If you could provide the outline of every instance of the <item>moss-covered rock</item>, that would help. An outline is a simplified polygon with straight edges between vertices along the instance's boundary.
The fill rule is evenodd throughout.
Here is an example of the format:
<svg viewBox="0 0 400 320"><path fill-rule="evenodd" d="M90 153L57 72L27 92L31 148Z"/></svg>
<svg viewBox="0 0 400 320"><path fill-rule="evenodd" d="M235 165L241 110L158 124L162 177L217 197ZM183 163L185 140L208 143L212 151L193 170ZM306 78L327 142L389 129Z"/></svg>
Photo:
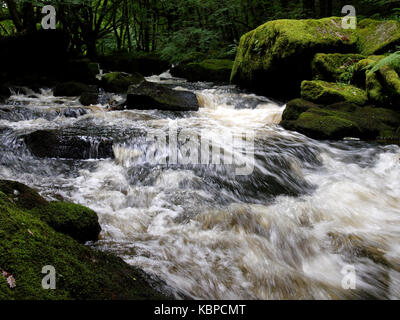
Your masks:
<svg viewBox="0 0 400 320"><path fill-rule="evenodd" d="M32 213L46 223L55 230L62 233L70 236L79 242L84 243L88 241L97 241L101 230L98 220L97 214L93 211L83 206L75 204L62 202L51 202L46 205L32 209Z"/></svg>
<svg viewBox="0 0 400 320"><path fill-rule="evenodd" d="M78 82L64 82L66 83L61 83L57 85L54 89L54 96L80 96L82 93L91 91L90 87L88 85Z"/></svg>
<svg viewBox="0 0 400 320"><path fill-rule="evenodd" d="M346 102L342 102L324 106L322 105L316 105L304 100L297 99L288 103L289 111L283 113L283 120L280 124L286 129L300 132L313 138L320 139L342 139L346 137L352 137L370 140L380 139L383 137L395 137L397 128L400 124L400 114L390 109L376 108L369 106L361 107L358 105ZM398 136L400 139L400 131Z"/></svg>
<svg viewBox="0 0 400 320"><path fill-rule="evenodd" d="M340 18L327 18L318 20L281 20L271 21L242 36L231 76L231 82L268 96L288 98L298 96L301 82L306 79L311 79L311 62L316 53L347 53L356 51L358 37L353 30L346 30L342 28L342 22Z"/></svg>
<svg viewBox="0 0 400 320"><path fill-rule="evenodd" d="M98 103L99 96L97 91L90 91L88 92L83 92L81 95L79 100L82 105L87 106L94 105Z"/></svg>
<svg viewBox="0 0 400 320"><path fill-rule="evenodd" d="M129 86L132 85L137 85L141 83L141 82L145 80L141 74L137 73L129 74L121 72L111 72L113 73L108 73L103 76L101 82L104 89L109 92L118 93L126 93Z"/></svg>
<svg viewBox="0 0 400 320"><path fill-rule="evenodd" d="M372 65L372 69L366 71L366 86L369 99L377 106L391 108L396 110L400 110L400 79L399 75L400 67L400 54L395 54L383 59Z"/></svg>
<svg viewBox="0 0 400 320"><path fill-rule="evenodd" d="M351 83L360 88L365 89L366 89L366 81L367 71L371 70L374 64L384 58L384 56L381 56L375 55L373 56L369 56L365 59L363 59L356 63L353 68L353 77L352 75Z"/></svg>
<svg viewBox="0 0 400 320"><path fill-rule="evenodd" d="M379 55L394 49L400 44L400 23L397 21L378 21L370 19L364 19L358 23L357 28L357 33L359 38L358 43L358 49L361 54L366 55Z"/></svg>
<svg viewBox="0 0 400 320"><path fill-rule="evenodd" d="M57 231L70 236L76 240L83 243L90 241L97 241L101 228L98 222L98 217L95 212L83 206L70 203L60 202L49 202L42 197L34 190L19 182L6 180L0 180L0 191L4 193L13 204L22 209L28 210Z"/></svg>
<svg viewBox="0 0 400 320"><path fill-rule="evenodd" d="M139 269L129 266L119 258L109 254L97 251L80 244L70 237L57 232L47 224L32 213L17 207L4 193L0 191L0 270L4 276L0 275L0 300L24 300L29 299L36 300L47 299L51 300L70 299L84 300L89 299L162 299L166 297L154 290L149 283L150 279ZM42 286L42 280L45 275L41 273L43 266L54 266L56 273L56 290L45 290ZM11 288L7 282L10 277L15 281L15 287Z"/></svg>
<svg viewBox="0 0 400 320"><path fill-rule="evenodd" d="M232 69L233 65L233 61L229 60L215 59L209 59L199 62L193 62L185 64L184 63L170 70L173 76L185 78L189 81L193 82L200 81L205 81L221 83L229 83Z"/></svg>
<svg viewBox="0 0 400 320"><path fill-rule="evenodd" d="M317 80L312 81L303 81L301 85L301 97L306 100L316 103L325 104L331 104L345 101L350 103L354 103L360 105L365 105L368 100L367 94L365 91L354 86L341 83L333 83Z"/></svg>
<svg viewBox="0 0 400 320"><path fill-rule="evenodd" d="M93 62L88 59L78 59L76 60L72 60L68 61L67 67L67 71L65 75L66 80L78 81L80 82L87 83L91 84L96 82L96 77L100 72L98 63Z"/></svg>
<svg viewBox="0 0 400 320"><path fill-rule="evenodd" d="M365 59L365 56L357 54L341 54L337 53L333 54L326 54L320 53L316 54L312 62L312 72L314 80L322 80L330 82L341 82L350 83L352 79L353 75L354 67L360 60Z"/></svg>

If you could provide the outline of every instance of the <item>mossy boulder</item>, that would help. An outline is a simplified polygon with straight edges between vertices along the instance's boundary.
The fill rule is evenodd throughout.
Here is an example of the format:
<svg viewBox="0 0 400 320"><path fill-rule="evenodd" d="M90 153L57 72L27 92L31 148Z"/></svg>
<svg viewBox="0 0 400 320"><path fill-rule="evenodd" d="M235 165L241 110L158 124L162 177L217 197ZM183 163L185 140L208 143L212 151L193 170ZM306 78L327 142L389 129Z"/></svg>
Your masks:
<svg viewBox="0 0 400 320"><path fill-rule="evenodd" d="M99 64L92 61L88 59L78 59L76 60L72 60L68 61L67 67L67 71L65 75L66 80L78 81L80 82L92 84L97 82L96 77L100 72L99 68Z"/></svg>
<svg viewBox="0 0 400 320"><path fill-rule="evenodd" d="M54 96L79 96L83 93L92 91L88 85L78 82L64 82L66 83L61 83L57 85L54 89Z"/></svg>
<svg viewBox="0 0 400 320"><path fill-rule="evenodd" d="M155 282L142 271L125 263L121 259L110 254L104 253L83 245L70 237L56 231L34 214L15 205L4 193L0 191L0 272L0 300L89 300L132 299L163 299L168 298L154 289ZM42 279L46 275L42 273L43 266L54 266L56 273L56 290L45 290L42 286Z"/></svg>
<svg viewBox="0 0 400 320"><path fill-rule="evenodd" d="M385 53L394 49L400 44L400 23L397 21L378 21L371 19L364 19L358 23L357 28L357 33L359 38L358 43L358 52L364 55L377 55Z"/></svg>
<svg viewBox="0 0 400 320"><path fill-rule="evenodd" d="M358 37L353 30L346 30L342 28L342 18L326 18L318 20L281 20L271 21L244 35L241 38L231 76L232 83L272 97L287 98L298 96L301 82L306 79L311 79L311 62L316 53L345 53L356 52Z"/></svg>
<svg viewBox="0 0 400 320"><path fill-rule="evenodd" d="M121 72L111 72L113 73L108 73L103 76L101 82L103 87L107 92L120 93L126 93L129 86L132 85L137 85L141 83L141 82L145 80L141 74L137 73L129 74Z"/></svg>
<svg viewBox="0 0 400 320"><path fill-rule="evenodd" d="M368 96L373 103L378 106L390 108L397 110L400 110L400 79L399 75L400 69L400 53L396 53L388 57L384 58L372 65L372 69L366 71L366 84Z"/></svg>
<svg viewBox="0 0 400 320"><path fill-rule="evenodd" d="M306 100L316 103L325 104L331 104L345 101L350 103L354 103L362 106L366 104L368 100L367 94L365 91L354 86L341 83L332 83L318 80L308 81L307 80L302 82L301 87L301 97Z"/></svg>
<svg viewBox="0 0 400 320"><path fill-rule="evenodd" d="M338 54L340 53L328 54L320 53L316 54L312 62L312 72L314 80L322 80L330 82L343 82L350 83L352 79L355 66L359 61L366 58L365 56L358 54Z"/></svg>
<svg viewBox="0 0 400 320"><path fill-rule="evenodd" d="M89 91L87 92L83 92L81 95L79 100L82 105L87 106L94 105L98 103L99 96L97 91Z"/></svg>
<svg viewBox="0 0 400 320"><path fill-rule="evenodd" d="M173 76L185 78L189 81L193 82L200 81L204 81L220 83L229 83L232 69L233 65L233 61L229 60L217 59L209 59L199 62L191 62L186 64L182 64L170 70Z"/></svg>
<svg viewBox="0 0 400 320"><path fill-rule="evenodd" d="M46 223L55 230L62 233L70 236L79 242L84 243L88 241L97 241L101 230L98 220L97 214L93 211L83 206L75 204L62 202L51 202L46 205L32 209L32 213Z"/></svg>
<svg viewBox="0 0 400 320"><path fill-rule="evenodd" d="M0 191L4 193L13 204L22 209L27 210L31 213L39 218L57 231L70 236L76 240L83 243L97 240L101 230L98 220L97 214L93 211L83 206L70 203L60 202L49 202L39 195L37 191L18 182L6 180L0 180Z"/></svg>
<svg viewBox="0 0 400 320"><path fill-rule="evenodd" d="M352 80L351 78L351 83L360 88L365 89L366 89L366 81L367 71L371 70L374 64L375 64L379 61L385 57L382 55L375 55L373 56L369 56L366 58L359 61L355 64L354 64L352 69L353 73Z"/></svg>
<svg viewBox="0 0 400 320"><path fill-rule="evenodd" d="M390 140L388 138L400 138L400 133L395 133L400 124L400 114L390 109L378 108L367 106L361 107L355 104L346 102L341 102L329 105L314 104L301 99L297 99L288 103L289 110L284 112L281 124L284 128L302 133L310 137L318 139L342 139L348 137L359 138L369 140Z"/></svg>

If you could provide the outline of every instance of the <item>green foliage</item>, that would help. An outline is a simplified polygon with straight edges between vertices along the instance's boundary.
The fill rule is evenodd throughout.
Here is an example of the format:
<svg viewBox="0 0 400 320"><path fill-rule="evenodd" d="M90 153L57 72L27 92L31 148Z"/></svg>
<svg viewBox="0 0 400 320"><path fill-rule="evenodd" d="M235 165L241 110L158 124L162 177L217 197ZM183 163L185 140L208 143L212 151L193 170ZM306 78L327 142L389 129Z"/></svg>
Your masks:
<svg viewBox="0 0 400 320"><path fill-rule="evenodd" d="M373 68L368 72L373 73L377 71L383 67L387 66L399 72L400 72L400 51L398 51L384 58L376 63L369 64Z"/></svg>

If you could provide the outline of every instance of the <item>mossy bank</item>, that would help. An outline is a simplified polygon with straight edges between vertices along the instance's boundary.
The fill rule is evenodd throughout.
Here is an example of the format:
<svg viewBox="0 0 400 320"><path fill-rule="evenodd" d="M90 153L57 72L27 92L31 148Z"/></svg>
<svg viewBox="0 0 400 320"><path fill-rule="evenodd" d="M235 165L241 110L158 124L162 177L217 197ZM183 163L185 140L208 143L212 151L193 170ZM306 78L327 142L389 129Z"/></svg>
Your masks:
<svg viewBox="0 0 400 320"><path fill-rule="evenodd" d="M72 299L84 300L89 299L164 299L168 298L154 288L162 285L160 281L138 269L128 265L119 258L113 255L95 250L80 243L91 238L97 237L100 230L95 213L87 208L73 204L56 202L47 202L35 191L21 184L9 181L0 181L0 240L2 244L0 251L0 300L45 299L57 300ZM56 289L45 290L42 286L43 277L42 268L49 265L56 269Z"/></svg>

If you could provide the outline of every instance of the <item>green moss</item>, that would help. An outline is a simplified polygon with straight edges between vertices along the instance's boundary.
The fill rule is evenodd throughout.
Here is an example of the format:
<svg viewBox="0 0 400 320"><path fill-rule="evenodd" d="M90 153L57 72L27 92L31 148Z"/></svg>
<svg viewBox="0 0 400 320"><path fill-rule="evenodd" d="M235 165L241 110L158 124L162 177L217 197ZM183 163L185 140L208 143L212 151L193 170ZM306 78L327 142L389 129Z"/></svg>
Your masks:
<svg viewBox="0 0 400 320"><path fill-rule="evenodd" d="M288 102L284 111L282 115L282 119L285 120L297 120L301 114L305 112L311 108L315 108L319 106L303 99L295 99Z"/></svg>
<svg viewBox="0 0 400 320"><path fill-rule="evenodd" d="M396 21L378 21L370 19L364 19L358 23L357 27L357 31L359 38L358 42L359 52L364 55L368 55L381 54L387 52L395 47L400 44L400 23Z"/></svg>
<svg viewBox="0 0 400 320"><path fill-rule="evenodd" d="M333 82L341 82L350 83L353 75L354 65L361 60L366 57L358 54L341 54L337 53L333 54L326 54L320 53L316 54L312 62L312 71L314 80L321 80Z"/></svg>
<svg viewBox="0 0 400 320"><path fill-rule="evenodd" d="M46 223L55 230L64 234L68 235L82 243L89 241L97 241L101 228L98 222L97 214L93 211L83 206L75 204L62 202L51 202L44 206L39 207L32 210L32 213Z"/></svg>
<svg viewBox="0 0 400 320"><path fill-rule="evenodd" d="M369 56L365 59L363 59L358 62L354 65L353 76L351 82L353 84L357 86L358 87L365 89L366 87L366 81L367 71L372 69L373 65L374 65L379 61L385 57L383 56Z"/></svg>
<svg viewBox="0 0 400 320"><path fill-rule="evenodd" d="M105 90L109 92L118 93L126 93L129 86L132 85L136 85L144 81L144 77L137 73L132 74L128 74L121 72L114 72L105 74L102 78L102 85Z"/></svg>
<svg viewBox="0 0 400 320"><path fill-rule="evenodd" d="M303 81L301 85L301 95L303 99L314 102L314 103L329 104L344 101L361 105L365 105L368 99L366 92L356 87L350 85L339 83L331 83L323 81L317 80L312 81Z"/></svg>
<svg viewBox="0 0 400 320"><path fill-rule="evenodd" d="M303 133L313 138L322 139L341 139L347 137L355 137L369 140L376 139L381 136L387 136L391 132L393 133L400 124L400 114L390 109L376 108L369 106L361 107L355 104L345 102L341 102L326 106L311 106L296 119L284 119L281 124L285 129L294 130Z"/></svg>
<svg viewBox="0 0 400 320"><path fill-rule="evenodd" d="M341 18L327 18L318 20L281 20L271 21L242 36L230 80L235 84L254 89L268 95L289 97L297 94L302 80L311 78L311 62L316 53L323 52L337 52L341 53L354 52L358 38L353 30L346 30L341 27Z"/></svg>
<svg viewBox="0 0 400 320"><path fill-rule="evenodd" d="M0 300L41 299L140 299L164 298L148 285L144 273L139 270L126 264L120 259L109 254L100 252L84 246L67 236L57 232L33 214L16 206L4 193L0 191L0 269L12 274L16 281L16 285L14 289L9 288L4 277L0 276ZM42 268L47 265L53 265L56 270L56 290L44 290L41 285L44 274L41 274Z"/></svg>
<svg viewBox="0 0 400 320"><path fill-rule="evenodd" d="M42 197L34 190L18 182L6 180L0 180L0 191L4 193L14 204L21 208L28 209L32 209L36 207L47 205L48 202Z"/></svg>

